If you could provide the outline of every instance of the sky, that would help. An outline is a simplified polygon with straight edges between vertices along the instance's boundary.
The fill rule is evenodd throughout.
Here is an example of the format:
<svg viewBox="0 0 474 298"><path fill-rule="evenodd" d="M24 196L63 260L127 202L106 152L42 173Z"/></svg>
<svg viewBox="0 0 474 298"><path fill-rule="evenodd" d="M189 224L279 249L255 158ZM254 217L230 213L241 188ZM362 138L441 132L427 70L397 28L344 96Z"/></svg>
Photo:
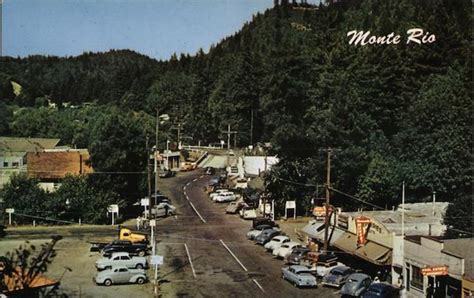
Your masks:
<svg viewBox="0 0 474 298"><path fill-rule="evenodd" d="M253 15L273 6L273 0L3 0L2 9L2 55L15 57L33 55L76 56L88 51L95 52L113 49L130 49L157 59L167 60L174 52L194 54L201 48L206 52L212 44L217 44L221 39L238 31L246 21L250 21Z"/></svg>

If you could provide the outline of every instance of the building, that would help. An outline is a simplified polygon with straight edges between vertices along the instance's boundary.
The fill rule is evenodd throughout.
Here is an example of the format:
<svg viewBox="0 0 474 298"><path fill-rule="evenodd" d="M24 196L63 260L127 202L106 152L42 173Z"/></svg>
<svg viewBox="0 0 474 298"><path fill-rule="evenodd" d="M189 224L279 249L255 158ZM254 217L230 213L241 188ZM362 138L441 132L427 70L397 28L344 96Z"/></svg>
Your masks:
<svg viewBox="0 0 474 298"><path fill-rule="evenodd" d="M397 210L366 211L350 212L334 212L330 220L329 241L330 248L336 251L344 262L354 267L362 270L373 276L377 274L382 275L382 278L396 285L401 273L401 267L402 229L402 215L403 209L399 206ZM449 203L439 202L437 203L425 203L405 204L404 225L404 235L423 235L440 236L446 231L443 222L443 215ZM301 229L301 233L307 235L308 239L322 244L325 238L324 219L325 210L319 216L320 221L313 221Z"/></svg>
<svg viewBox="0 0 474 298"><path fill-rule="evenodd" d="M426 297L430 293L437 297L461 297L463 280L466 276L473 276L474 266L474 238L460 239L442 239L441 237L421 236L406 236L404 243L404 257L407 273L407 294L411 297ZM471 295L465 297L472 297L472 284L469 291L469 286L465 285L465 294Z"/></svg>
<svg viewBox="0 0 474 298"><path fill-rule="evenodd" d="M57 149L48 149L41 152L28 152L26 156L28 166L27 169L27 173L28 177L38 179L40 187L49 191L54 191L60 186L60 181L68 175L82 175L92 173L93 169L90 163L90 156L87 149L55 148Z"/></svg>
<svg viewBox="0 0 474 298"><path fill-rule="evenodd" d="M30 152L40 152L46 149L51 149L56 147L60 140L58 139L34 138L1 137L0 138L0 190L6 184L10 182L11 177L15 174L26 172L27 166L27 160L26 155Z"/></svg>

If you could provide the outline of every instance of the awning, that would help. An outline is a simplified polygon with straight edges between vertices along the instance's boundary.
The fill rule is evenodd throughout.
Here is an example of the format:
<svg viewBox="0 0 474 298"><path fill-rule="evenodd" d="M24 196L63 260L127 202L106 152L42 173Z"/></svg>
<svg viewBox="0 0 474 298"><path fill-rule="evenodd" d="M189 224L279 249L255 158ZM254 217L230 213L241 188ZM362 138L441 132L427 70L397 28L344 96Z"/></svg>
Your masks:
<svg viewBox="0 0 474 298"><path fill-rule="evenodd" d="M342 250L351 254L353 254L357 249L357 236L354 234L346 232L344 232L342 236L341 236L336 240L333 243L334 246Z"/></svg>
<svg viewBox="0 0 474 298"><path fill-rule="evenodd" d="M391 263L392 250L389 248L383 246L369 240L364 246L362 246L355 251L355 255L377 265L390 265Z"/></svg>
<svg viewBox="0 0 474 298"><path fill-rule="evenodd" d="M313 238L317 238L318 233L319 234L321 228L324 232L324 222L310 221L307 225L302 228L301 227L301 232L302 232L308 235L309 237Z"/></svg>

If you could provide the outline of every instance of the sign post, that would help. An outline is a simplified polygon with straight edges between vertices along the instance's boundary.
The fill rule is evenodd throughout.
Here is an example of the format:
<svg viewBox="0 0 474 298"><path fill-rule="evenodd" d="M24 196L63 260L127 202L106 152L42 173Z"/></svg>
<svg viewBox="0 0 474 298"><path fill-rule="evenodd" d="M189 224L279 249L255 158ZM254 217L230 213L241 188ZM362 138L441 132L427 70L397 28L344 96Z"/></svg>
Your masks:
<svg viewBox="0 0 474 298"><path fill-rule="evenodd" d="M367 217L363 216L362 216L355 218L356 224L357 238L357 242L358 246L365 245L365 244L367 241L366 237L366 233L367 225L371 223L371 219Z"/></svg>
<svg viewBox="0 0 474 298"><path fill-rule="evenodd" d="M11 218L13 212L14 214L14 208L7 208L6 207L5 212L9 214L9 224L10 226L12 225Z"/></svg>
<svg viewBox="0 0 474 298"><path fill-rule="evenodd" d="M146 217L148 213L147 212L147 206L149 206L150 200L149 198L142 198L140 202L141 206L145 207L144 208L144 212L145 216Z"/></svg>
<svg viewBox="0 0 474 298"><path fill-rule="evenodd" d="M114 216L116 214L118 218L119 212L119 208L117 204L112 204L110 205L109 205L107 209L108 213L111 213L112 215L112 225L116 224L115 223Z"/></svg>
<svg viewBox="0 0 474 298"><path fill-rule="evenodd" d="M286 201L285 206L285 218L287 218L287 210L289 209L293 209L294 213L293 211L294 219L296 219L296 201Z"/></svg>

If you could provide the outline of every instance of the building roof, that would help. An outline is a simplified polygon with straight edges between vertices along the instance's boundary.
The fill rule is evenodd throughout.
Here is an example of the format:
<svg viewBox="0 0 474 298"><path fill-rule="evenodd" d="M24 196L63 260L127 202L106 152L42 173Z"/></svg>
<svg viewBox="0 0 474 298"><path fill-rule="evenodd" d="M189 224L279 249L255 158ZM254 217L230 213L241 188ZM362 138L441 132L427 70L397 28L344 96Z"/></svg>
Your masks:
<svg viewBox="0 0 474 298"><path fill-rule="evenodd" d="M51 149L55 147L59 143L60 139L36 138L31 138L9 137L0 137L0 152L29 152L42 151L45 149Z"/></svg>
<svg viewBox="0 0 474 298"><path fill-rule="evenodd" d="M460 239L452 239L444 240L444 245L443 252L456 255L464 258L465 266L464 272L466 276L470 278L474 278L474 238L462 238Z"/></svg>
<svg viewBox="0 0 474 298"><path fill-rule="evenodd" d="M433 211L433 203L419 203L405 204L405 213L404 217L405 227L405 235L419 235L425 233L420 229L424 229L427 225L431 228L432 235L440 235L445 231L445 226L443 223L443 217L449 204L446 202L436 202L434 205L434 214ZM352 217L364 216L372 218L384 225L388 230L397 234L401 234L402 213L403 209L399 206L397 210L362 211L358 212L343 212L342 214L348 215Z"/></svg>

